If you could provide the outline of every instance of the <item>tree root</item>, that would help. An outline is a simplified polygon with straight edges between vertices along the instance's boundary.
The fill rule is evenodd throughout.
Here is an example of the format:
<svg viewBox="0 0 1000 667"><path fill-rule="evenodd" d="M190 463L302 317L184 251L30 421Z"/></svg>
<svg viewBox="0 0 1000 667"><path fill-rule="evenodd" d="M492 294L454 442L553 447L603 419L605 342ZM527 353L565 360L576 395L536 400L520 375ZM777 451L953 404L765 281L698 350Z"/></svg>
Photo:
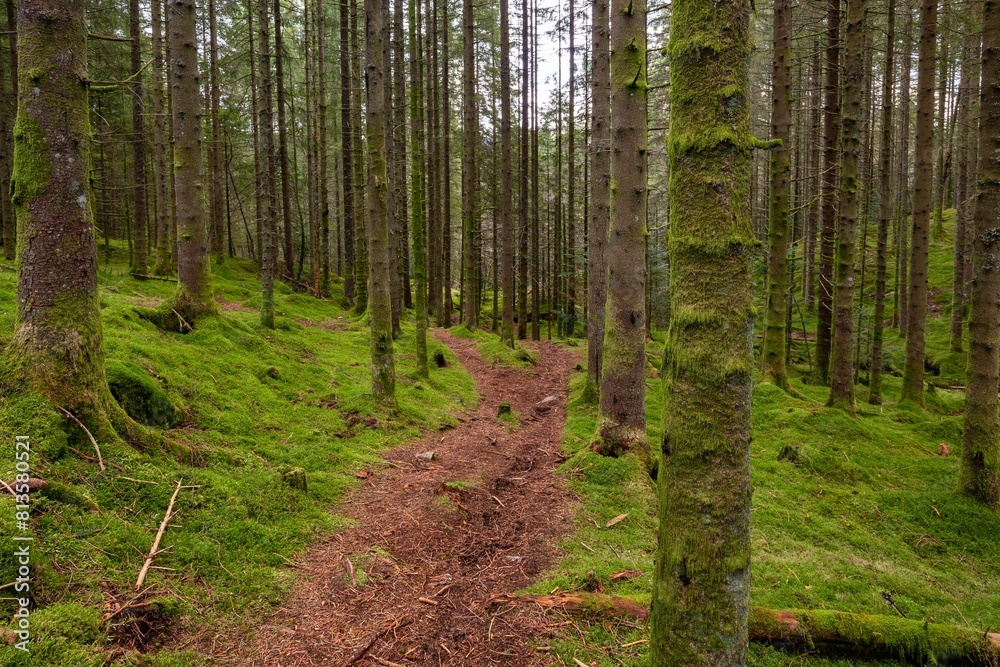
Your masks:
<svg viewBox="0 0 1000 667"><path fill-rule="evenodd" d="M749 615L749 637L751 641L785 647L851 655L861 658L883 658L896 659L917 665L963 664L990 667L1000 667L1000 633L983 632L957 626L885 616L824 610L774 610L761 607L751 607ZM631 618L646 621L647 608L632 600L599 593L574 592L547 596L492 596L491 601L496 604L535 605L547 610L559 610L569 614L601 619Z"/></svg>

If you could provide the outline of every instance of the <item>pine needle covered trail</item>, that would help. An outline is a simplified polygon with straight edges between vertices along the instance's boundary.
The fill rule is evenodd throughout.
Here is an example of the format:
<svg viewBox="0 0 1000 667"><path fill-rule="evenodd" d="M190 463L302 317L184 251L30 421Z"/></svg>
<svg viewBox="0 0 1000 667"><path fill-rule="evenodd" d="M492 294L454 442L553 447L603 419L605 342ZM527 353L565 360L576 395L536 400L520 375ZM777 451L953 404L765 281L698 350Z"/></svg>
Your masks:
<svg viewBox="0 0 1000 667"><path fill-rule="evenodd" d="M448 345L474 376L482 399L476 413L463 416L458 426L389 452L382 469L360 472L361 485L346 502L343 513L357 524L310 550L297 570L300 578L288 600L249 637L200 635L194 648L212 656L213 663L272 667L363 665L515 665L548 664L548 658L533 649L530 642L545 632L538 614L490 605L491 595L514 593L547 567L554 555L554 540L571 529L572 496L553 472L558 464L569 371L579 361L567 350L551 343L538 343L539 362L526 371L488 363L479 354L476 343L437 329L436 338ZM509 402L513 417L496 418L500 404Z"/></svg>

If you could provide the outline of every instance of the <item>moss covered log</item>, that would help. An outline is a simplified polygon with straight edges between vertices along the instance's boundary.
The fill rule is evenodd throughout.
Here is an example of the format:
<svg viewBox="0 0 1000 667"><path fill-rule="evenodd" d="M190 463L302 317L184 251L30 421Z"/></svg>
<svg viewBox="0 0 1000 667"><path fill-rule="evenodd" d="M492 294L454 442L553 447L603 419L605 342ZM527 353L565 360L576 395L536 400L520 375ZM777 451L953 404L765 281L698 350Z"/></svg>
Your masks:
<svg viewBox="0 0 1000 667"><path fill-rule="evenodd" d="M751 255L756 244L750 216L751 150L760 143L749 132L748 67L752 47L748 0L677 0L673 5L669 55L671 62L671 98L669 139L671 224L669 237L671 314L664 359L664 429L658 488L660 530L653 586L650 641L652 666L744 665L747 651L747 614L750 585L750 420L752 373L752 335L755 312L751 290Z"/></svg>
<svg viewBox="0 0 1000 667"><path fill-rule="evenodd" d="M748 609L748 637L750 641L773 644L795 650L845 655L863 659L874 658L896 659L919 666L954 664L993 667L1000 665L1000 633L985 632L963 627L880 615L851 613L827 610L777 610L755 606ZM500 595L490 599L495 604L512 604L531 605L547 610L556 610L576 616L598 620L629 618L643 621L647 619L647 608L636 600L599 593L578 591L544 596L524 595L520 596Z"/></svg>
<svg viewBox="0 0 1000 667"><path fill-rule="evenodd" d="M5 356L13 384L24 384L76 415L99 440L116 440L119 433L134 443L149 444L148 432L129 418L112 397L105 374L103 342L97 281L97 259L88 176L90 136L87 82L86 21L83 1L59 2L53 0L18 3L19 105L14 130L14 155L11 196L17 219L18 303L15 334Z"/></svg>

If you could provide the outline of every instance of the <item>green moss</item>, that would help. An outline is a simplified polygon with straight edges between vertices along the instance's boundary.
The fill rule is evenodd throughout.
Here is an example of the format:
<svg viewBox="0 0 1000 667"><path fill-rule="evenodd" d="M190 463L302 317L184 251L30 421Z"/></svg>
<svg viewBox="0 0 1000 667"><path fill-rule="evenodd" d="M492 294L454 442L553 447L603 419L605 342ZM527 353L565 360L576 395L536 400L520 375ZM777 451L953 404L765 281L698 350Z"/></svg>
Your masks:
<svg viewBox="0 0 1000 667"><path fill-rule="evenodd" d="M13 152L14 159L11 180L11 200L23 216L26 212L19 208L29 200L38 196L46 189L51 177L51 166L47 158L48 150L45 143L44 132L36 120L26 113L18 113L13 130L14 145Z"/></svg>
<svg viewBox="0 0 1000 667"><path fill-rule="evenodd" d="M143 424L164 428L174 427L179 421L179 416L165 391L158 386L148 373L132 365L121 364L113 361L106 365L106 374L110 390L115 399L130 417Z"/></svg>

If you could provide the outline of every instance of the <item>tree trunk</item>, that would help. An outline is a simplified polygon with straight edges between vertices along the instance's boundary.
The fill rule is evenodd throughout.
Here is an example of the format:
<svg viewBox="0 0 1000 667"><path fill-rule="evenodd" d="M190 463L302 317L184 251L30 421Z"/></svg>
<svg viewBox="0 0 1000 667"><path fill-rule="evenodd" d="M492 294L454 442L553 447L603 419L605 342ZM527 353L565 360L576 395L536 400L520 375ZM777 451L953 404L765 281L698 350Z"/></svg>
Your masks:
<svg viewBox="0 0 1000 667"><path fill-rule="evenodd" d="M133 175L132 202L133 206L132 219L132 240L133 248L130 272L134 275L146 275L148 268L148 221L146 203L146 161L145 157L146 137L144 121L144 101L140 75L142 64L140 41L140 16L138 0L129 0L129 33L132 40L130 51L131 71L134 78L130 86L132 97L132 138Z"/></svg>
<svg viewBox="0 0 1000 667"><path fill-rule="evenodd" d="M156 202L155 215L155 223L157 242L154 275L167 275L172 269L173 259L173 247L170 230L170 216L172 197L169 189L167 159L166 115L164 95L164 75L162 9L162 0L151 0L152 28L152 91L153 113L153 166L154 188Z"/></svg>
<svg viewBox="0 0 1000 667"><path fill-rule="evenodd" d="M503 300L502 311L501 338L509 347L514 348L514 234L512 214L511 151L510 31L509 22L509 0L500 0L500 17L501 59L500 66L501 88L501 200L500 220L502 241L501 243L502 287Z"/></svg>
<svg viewBox="0 0 1000 667"><path fill-rule="evenodd" d="M19 101L13 136L13 169L10 194L18 225L17 245L18 300L15 329L8 354L12 369L29 387L74 414L100 440L116 440L119 433L134 441L141 440L144 430L128 418L112 397L105 377L92 198L88 186L90 132L87 80L86 16L84 0L36 0L18 3Z"/></svg>
<svg viewBox="0 0 1000 667"><path fill-rule="evenodd" d="M1000 208L1000 1L986 0L983 23L982 56L982 88L980 94L979 142L980 146L979 192L975 202L973 270L969 332L970 347L963 437L961 487L963 493L994 508L1000 506L1000 422L998 418L998 368L1000 364L1000 224L996 213Z"/></svg>
<svg viewBox="0 0 1000 667"><path fill-rule="evenodd" d="M958 93L958 106L956 120L959 134L956 149L958 154L954 173L956 177L956 193L955 237L953 259L953 291L950 345L951 351L961 353L963 349L963 340L966 302L965 287L966 238L967 234L966 214L973 191L969 186L968 144L972 135L970 112L972 85L970 81L972 74L971 58L973 48L974 34L970 29L964 37L961 60L961 80Z"/></svg>
<svg viewBox="0 0 1000 667"><path fill-rule="evenodd" d="M408 213L407 204L407 170L406 161L407 131L406 118L408 103L406 92L406 73L404 69L403 4L405 0L395 0L393 8L394 13L393 30L393 68L395 72L393 80L395 104L394 108L393 161L396 174L395 187L395 213L397 220L395 227L397 235L395 265L398 274L399 290L393 310L402 314L404 309L412 306L409 267Z"/></svg>
<svg viewBox="0 0 1000 667"><path fill-rule="evenodd" d="M922 0L919 48L914 183L912 213L912 237L910 263L906 351L901 401L912 401L924 406L925 329L928 283L928 259L933 166L934 102L934 71L936 55L937 0Z"/></svg>
<svg viewBox="0 0 1000 667"><path fill-rule="evenodd" d="M210 149L211 161L211 200L210 251L219 265L224 262L223 170L220 121L219 116L221 97L221 91L219 79L217 27L216 14L216 0L209 0L208 5L209 16L210 66L210 105L212 144Z"/></svg>
<svg viewBox="0 0 1000 667"><path fill-rule="evenodd" d="M535 0L532 15L532 49L535 56L532 61L532 145L531 149L532 155L531 175L532 183L532 233L531 250L532 255L531 268L532 300L532 339L536 341L540 340L540 307L542 287L542 279L540 257L540 214L539 191L539 140L538 117L538 23L537 0Z"/></svg>
<svg viewBox="0 0 1000 667"><path fill-rule="evenodd" d="M888 0L887 13L886 52L883 71L881 136L880 151L880 183L876 278L871 360L869 375L869 405L882 405L882 386L881 382L887 263L887 244L889 224L893 216L892 167L893 160L892 149L893 89L895 35L895 0Z"/></svg>
<svg viewBox="0 0 1000 667"><path fill-rule="evenodd" d="M476 66L474 43L474 10L472 0L463 0L463 158L462 203L463 307L464 311L463 318L466 326L470 331L478 326L478 301L476 297L476 250L474 241L475 227L475 207L478 177L476 170L475 153L478 119L475 91Z"/></svg>
<svg viewBox="0 0 1000 667"><path fill-rule="evenodd" d="M643 0L612 0L610 16L611 124L612 149L611 154L610 227L608 251L608 286L600 394L600 412L597 428L595 448L602 453L615 456L633 449L652 466L646 439L645 388L645 291L646 267L643 261L646 235L647 170L646 119L646 8Z"/></svg>
<svg viewBox="0 0 1000 667"><path fill-rule="evenodd" d="M317 37L317 58L316 75L319 81L318 90L318 140L317 144L318 158L318 214L319 220L317 240L317 249L314 253L315 271L319 272L318 296L326 297L330 296L330 266L329 243L330 211L328 179L329 160L328 153L328 110L325 37L326 33L325 18L325 2L321 0L317 5L316 11Z"/></svg>
<svg viewBox="0 0 1000 667"><path fill-rule="evenodd" d="M750 569L750 451L753 307L751 262L755 240L749 201L752 138L749 125L748 68L751 45L749 1L684 0L673 5L671 41L670 186L671 316L664 358L665 419L659 487L660 530L651 607L651 664L655 667L670 665L744 665L746 659Z"/></svg>
<svg viewBox="0 0 1000 667"><path fill-rule="evenodd" d="M911 0L904 0L903 4L904 27L902 69L901 81L908 83L901 85L899 109L900 115L898 142L899 149L896 218L897 237L896 241L897 271L896 290L897 294L895 308L898 312L897 321L899 337L905 338L907 329L909 270L909 232L910 224L908 219L910 211L909 161L911 78L912 62L913 24L911 6Z"/></svg>
<svg viewBox="0 0 1000 667"><path fill-rule="evenodd" d="M575 218L576 154L575 119L576 115L575 100L575 9L573 0L569 0L569 92L567 120L568 148L567 146L568 179L566 221L566 307L566 322L565 335L572 338L575 334L576 310L576 238ZM645 217L645 207L643 207L643 217Z"/></svg>
<svg viewBox="0 0 1000 667"><path fill-rule="evenodd" d="M281 275L290 280L294 275L294 263L291 208L291 176L289 167L288 143L286 122L284 74L284 58L282 30L281 0L274 0L273 8L275 31L275 85L276 89L279 155L281 178L281 205L283 229L282 245L283 263Z"/></svg>
<svg viewBox="0 0 1000 667"><path fill-rule="evenodd" d="M860 171L862 110L865 84L865 20L868 0L847 0L842 108L841 155L838 206L837 249L835 267L834 326L830 376L832 386L827 405L844 409L853 415L855 411L854 380L854 320L853 315L855 242L861 184Z"/></svg>
<svg viewBox="0 0 1000 667"><path fill-rule="evenodd" d="M762 348L764 369L775 385L787 391L791 390L788 378L785 359L786 331L786 298L788 267L787 259L789 235L788 225L791 182L790 142L791 138L791 119L789 107L791 96L791 6L789 0L775 0L773 26L773 55L771 139L781 143L772 148L770 157L768 293L765 328Z"/></svg>
<svg viewBox="0 0 1000 667"><path fill-rule="evenodd" d="M825 383L829 378L833 313L833 273L836 220L836 197L840 120L840 34L841 0L828 0L825 94L824 107L824 149L822 195L822 219L820 235L820 251L817 340L817 369L820 379Z"/></svg>
<svg viewBox="0 0 1000 667"><path fill-rule="evenodd" d="M593 84L593 127L591 137L592 168L590 212L591 216L588 245L588 363L587 394L596 402L600 392L606 307L608 230L610 218L611 152L611 130L609 18L609 0L593 0L592 14Z"/></svg>
<svg viewBox="0 0 1000 667"><path fill-rule="evenodd" d="M348 0L340 0L339 7L340 13L339 22L340 34L339 57L341 84L341 153L343 188L343 200L344 216L343 220L344 260L344 307L354 306L356 296L355 269L355 215L353 153L353 136L351 94L352 75L349 54L349 36L350 24Z"/></svg>
<svg viewBox="0 0 1000 667"><path fill-rule="evenodd" d="M409 46L411 155L410 186L412 200L410 213L413 248L413 271L415 282L414 304L416 327L415 341L418 375L428 377L426 334L428 324L426 234L424 176L425 171L424 154L425 141L424 128L424 109L422 70L420 59L422 53L419 0L410 0L409 13Z"/></svg>
<svg viewBox="0 0 1000 667"><path fill-rule="evenodd" d="M522 0L521 69L521 107L519 137L520 141L519 156L519 177L518 214L519 218L518 251L518 292L517 303L518 339L526 339L528 334L528 275L529 201L529 124L528 120L529 62L528 0Z"/></svg>
<svg viewBox="0 0 1000 667"><path fill-rule="evenodd" d="M6 93L7 81L5 74L5 64L0 58L0 194L10 192L10 178L12 138L8 125L8 113L7 104L17 97L17 80L11 80L11 94ZM8 194L0 196L0 228L5 258L9 260L15 258L16 230L16 223L12 206ZM17 32L12 22L8 21L8 30L13 38Z"/></svg>
<svg viewBox="0 0 1000 667"><path fill-rule="evenodd" d="M362 315L368 306L370 284L368 239L366 207L363 202L363 188L361 184L365 182L364 163L364 149L362 135L360 93L351 95L350 100L352 119L351 126L353 134L352 142L355 196L355 214L356 218L354 239L355 243L355 314ZM358 0L350 0L351 26L350 52L352 60L351 85L357 86L362 75L360 55L361 49L358 43L360 27Z"/></svg>
<svg viewBox="0 0 1000 667"><path fill-rule="evenodd" d="M366 18L366 55L365 62L368 176L366 189L367 211L366 217L369 236L370 295L369 302L372 366L372 390L375 401L387 407L395 407L395 386L391 313L390 280L389 224L387 206L388 191L386 174L385 123L384 41L386 37L386 15L380 2L367 2L365 6Z"/></svg>
<svg viewBox="0 0 1000 667"><path fill-rule="evenodd" d="M270 70L270 51L268 5L268 0L258 0L258 50L260 82L258 109L259 113L260 150L259 179L261 186L260 198L262 207L258 215L258 223L262 230L260 251L261 255L262 303L260 317L261 325L267 328L274 328L274 310L273 287L277 266L275 250L276 246L274 235L276 231L274 203L274 173L271 167L274 163L271 81Z"/></svg>
<svg viewBox="0 0 1000 667"><path fill-rule="evenodd" d="M179 288L169 306L192 325L203 316L217 312L212 289L203 193L201 136L202 124L202 110L199 75L195 4L193 0L169 0L170 87L172 91L173 116L172 141L174 154L175 202L177 221L177 259ZM168 309L164 314L163 323L170 321Z"/></svg>

